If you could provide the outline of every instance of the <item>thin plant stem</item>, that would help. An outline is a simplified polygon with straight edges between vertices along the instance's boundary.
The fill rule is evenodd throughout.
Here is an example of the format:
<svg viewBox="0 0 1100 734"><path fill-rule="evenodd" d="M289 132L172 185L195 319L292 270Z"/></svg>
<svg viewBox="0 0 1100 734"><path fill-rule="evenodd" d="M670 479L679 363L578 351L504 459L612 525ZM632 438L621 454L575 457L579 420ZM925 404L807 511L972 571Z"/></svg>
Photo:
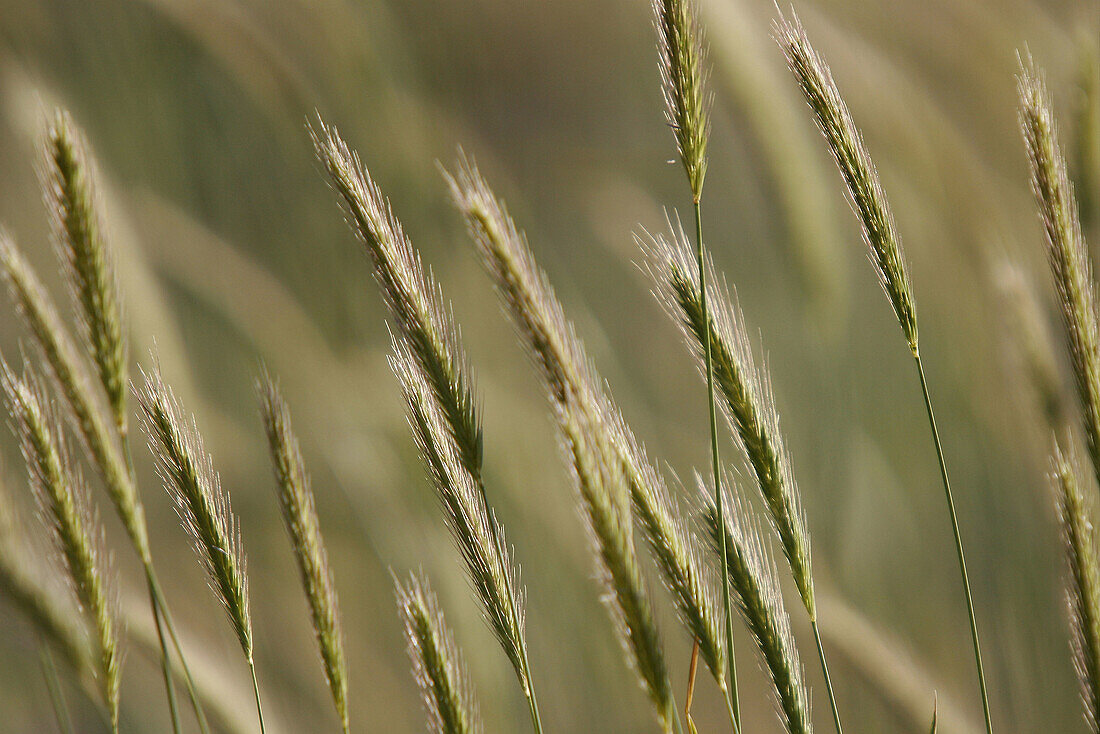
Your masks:
<svg viewBox="0 0 1100 734"><path fill-rule="evenodd" d="M924 400L938 458L940 471L945 492L967 605L975 661L978 675L987 734L992 734L993 730L984 671L981 654L976 619L959 526L941 443L934 415L927 382L919 353L914 349L914 356L920 379Z"/></svg>
<svg viewBox="0 0 1100 734"><path fill-rule="evenodd" d="M254 659L250 657L248 662L252 679L254 693L260 730L261 734L265 734L265 728L261 701Z"/></svg>
<svg viewBox="0 0 1100 734"><path fill-rule="evenodd" d="M700 647L698 639L696 639L693 644L692 654L690 660L689 671L686 691L684 711L685 720L690 734L697 734L697 730L691 716L691 709L693 701Z"/></svg>
<svg viewBox="0 0 1100 734"><path fill-rule="evenodd" d="M826 685L837 734L842 734L842 729L840 717L836 701L832 683L823 648L818 624L816 618L810 621L812 627Z"/></svg>
<svg viewBox="0 0 1100 734"><path fill-rule="evenodd" d="M529 705L529 709L533 727L535 734L543 734L543 729L536 696L533 684L529 682L531 679L529 661L526 652L524 652L522 661L524 670L524 676L527 682L524 693ZM483 484L481 489L484 491Z"/></svg>
<svg viewBox="0 0 1100 734"><path fill-rule="evenodd" d="M38 643L39 649L39 654L45 680L59 729L64 734L73 734L73 728L52 655L45 640L39 637Z"/></svg>
<svg viewBox="0 0 1100 734"><path fill-rule="evenodd" d="M740 734L741 725L733 634L733 621L726 553L726 537L721 533L721 561L722 595L724 605L730 701L732 708L732 722L735 734ZM715 489L715 498L719 527L724 527L724 511L721 487L721 475L714 389L711 334L708 329L704 340L705 363L713 481ZM708 312L706 274L700 206L700 202L697 197L693 202L696 238L696 249L700 286L700 301L704 324L708 322L709 316Z"/></svg>
<svg viewBox="0 0 1100 734"><path fill-rule="evenodd" d="M151 609L161 653L162 674L165 682L166 693L174 734L180 734L182 730L176 698L168 648L164 634L163 623L156 597L150 586L149 595Z"/></svg>
<svg viewBox="0 0 1100 734"><path fill-rule="evenodd" d="M201 734L210 734L209 727L202 707L197 694L194 680L184 655L183 650L152 564L148 562L146 566L146 574L151 592L155 598L163 620L184 673L185 684L200 730Z"/></svg>

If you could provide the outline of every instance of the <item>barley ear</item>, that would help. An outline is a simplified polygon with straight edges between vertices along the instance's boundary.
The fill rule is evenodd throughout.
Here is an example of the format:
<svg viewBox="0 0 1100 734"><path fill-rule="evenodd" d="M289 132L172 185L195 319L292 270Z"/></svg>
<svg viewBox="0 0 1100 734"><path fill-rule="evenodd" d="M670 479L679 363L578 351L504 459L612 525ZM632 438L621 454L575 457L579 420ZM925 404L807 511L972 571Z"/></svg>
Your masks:
<svg viewBox="0 0 1100 734"><path fill-rule="evenodd" d="M0 489L0 506L2 518L0 526L0 595L12 601L40 636L62 655L65 661L78 676L82 677L87 673L96 669L85 636L68 602L53 588L45 583L47 575L43 564L30 557L17 536L14 521L7 506L9 499Z"/></svg>
<svg viewBox="0 0 1100 734"><path fill-rule="evenodd" d="M1080 224L1078 208L1060 145L1050 97L1041 74L1029 56L1022 60L1018 83L1020 103L1020 121L1031 171L1031 184L1046 237L1048 259L1053 278L1068 343L1075 386L1084 414L1085 435L1094 472L1100 481L1100 325L1100 313L1089 255Z"/></svg>
<svg viewBox="0 0 1100 734"><path fill-rule="evenodd" d="M365 246L374 266L374 274L397 329L408 343L412 354L419 361L440 404L447 412L447 422L466 463L480 472L482 460L482 439L481 426L464 356L457 345L457 335L450 312L444 307L439 288L424 271L419 258L378 186L335 129L319 123L310 129L317 155L328 173L331 184L340 196L350 225Z"/></svg>
<svg viewBox="0 0 1100 734"><path fill-rule="evenodd" d="M96 643L97 664L96 677L114 732L118 730L120 671L120 658L115 603L105 578L106 563L100 550L102 530L87 508L87 493L78 476L73 472L66 456L61 434L48 402L36 379L28 374L18 378L5 363L2 368L2 380L42 520L50 529L56 551L66 570L70 585L86 617Z"/></svg>
<svg viewBox="0 0 1100 734"><path fill-rule="evenodd" d="M127 353L117 287L111 255L106 244L104 228L95 187L95 170L83 136L66 112L58 111L47 129L43 144L42 182L56 247L66 273L71 293L76 304L83 335L97 371L120 435L127 434Z"/></svg>
<svg viewBox="0 0 1100 734"><path fill-rule="evenodd" d="M777 702L777 709L786 730L792 734L810 734L812 730L808 693L804 685L802 668L781 593L778 575L757 527L747 509L736 495L726 493L725 504L730 510L724 514L724 528L720 528L712 491L698 475L698 496L704 504L704 518L707 531L716 549L721 549L724 532L729 578L737 599L737 607L750 631L770 676ZM731 486L727 477L726 486Z"/></svg>
<svg viewBox="0 0 1100 734"><path fill-rule="evenodd" d="M1080 475L1075 461L1056 446L1052 460L1053 476L1068 572L1066 582L1066 595L1073 635L1073 657L1085 710L1086 721L1093 732L1100 731L1100 566L1094 522L1094 509L1082 493L1079 482Z"/></svg>
<svg viewBox="0 0 1100 734"><path fill-rule="evenodd" d="M597 559L600 579L605 589L605 598L627 657L652 703L657 717L665 732L679 731L680 726L662 646L634 545L631 519L625 495L626 491L621 462L615 449L606 442L598 425L600 417L586 414L583 406L571 401L557 413L563 449L571 468L582 510Z"/></svg>
<svg viewBox="0 0 1100 734"><path fill-rule="evenodd" d="M775 25L776 38L826 140L846 185L848 197L860 221L863 235L883 288L889 299L911 351L916 354L918 350L918 338L915 308L906 263L892 213L876 169L865 147L863 138L837 88L828 66L810 44L799 18L792 12L790 19L781 14Z"/></svg>
<svg viewBox="0 0 1100 734"><path fill-rule="evenodd" d="M405 583L395 579L396 594L400 615L404 624L409 656L429 720L429 729L436 734L477 734L482 730L469 681L450 631L447 627L435 596L425 578L412 573Z"/></svg>
<svg viewBox="0 0 1100 734"><path fill-rule="evenodd" d="M71 410L78 428L111 499L137 552L146 563L150 558L148 538L143 509L117 439L105 418L89 379L84 362L36 274L8 235L0 230L0 264L13 300Z"/></svg>
<svg viewBox="0 0 1100 734"><path fill-rule="evenodd" d="M659 64L665 105L665 117L674 133L681 162L685 170L695 203L700 200L707 167L706 151L709 134L709 109L712 101L706 89L705 53L701 28L697 15L698 11L692 0L653 0L654 24L658 33Z"/></svg>
<svg viewBox="0 0 1100 734"><path fill-rule="evenodd" d="M350 730L347 701L347 675L337 597L315 508L314 497L297 438L292 426L289 409L277 385L265 371L258 382L262 416L275 472L280 507L310 609L312 622L327 682L345 734Z"/></svg>
<svg viewBox="0 0 1100 734"><path fill-rule="evenodd" d="M210 456L205 449L193 417L188 420L181 405L171 388L164 382L158 364L148 371L142 370L144 385L136 392L150 447L159 473L206 572L211 587L226 612L247 660L253 660L252 620L250 612L244 556L237 521L231 510L228 494L222 488Z"/></svg>
<svg viewBox="0 0 1100 734"><path fill-rule="evenodd" d="M682 229L670 223L671 241L662 236L638 238L639 243L648 256L649 268L658 298L671 318L677 323L701 371L705 369L704 354L706 338L710 340L715 381L721 394L721 407L753 471L807 612L812 620L817 619L809 540L804 513L790 458L780 429L778 413L768 372L757 366L742 314L733 299L717 278L707 277L709 312L704 316L700 283L692 249ZM713 272L713 263L707 258L704 262L708 272Z"/></svg>

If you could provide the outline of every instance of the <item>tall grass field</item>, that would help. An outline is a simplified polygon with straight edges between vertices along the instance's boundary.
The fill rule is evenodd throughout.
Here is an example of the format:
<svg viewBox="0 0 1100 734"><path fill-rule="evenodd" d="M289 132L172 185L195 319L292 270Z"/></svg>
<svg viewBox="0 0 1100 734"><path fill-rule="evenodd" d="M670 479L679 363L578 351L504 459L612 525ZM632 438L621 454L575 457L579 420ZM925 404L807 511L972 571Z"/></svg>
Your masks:
<svg viewBox="0 0 1100 734"><path fill-rule="evenodd" d="M0 732L438 732L1014 733L1100 731L1100 299L1095 268L1100 221L1100 6L1081 2L802 3L784 7L737 0L502 2L108 0L88 3L0 2L0 406Z"/></svg>

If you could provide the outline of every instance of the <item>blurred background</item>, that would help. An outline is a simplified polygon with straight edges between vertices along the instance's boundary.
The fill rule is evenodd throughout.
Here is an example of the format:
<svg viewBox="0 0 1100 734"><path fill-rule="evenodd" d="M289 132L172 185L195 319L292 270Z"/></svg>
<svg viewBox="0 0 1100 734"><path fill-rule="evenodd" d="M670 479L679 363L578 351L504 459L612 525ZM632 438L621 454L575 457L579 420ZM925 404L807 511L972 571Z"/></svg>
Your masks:
<svg viewBox="0 0 1100 734"><path fill-rule="evenodd" d="M486 483L524 570L532 664L548 732L656 731L649 707L619 655L539 387L451 206L436 161L449 167L461 145L508 203L631 424L663 467L686 482L708 459L704 388L674 328L651 295L632 233L663 228L665 213L691 206L662 111L650 8L644 0L96 0L0 0L0 218L65 305L36 176L38 140L47 111L65 105L85 130L98 161L136 363L147 364L155 341L165 372L198 422L240 519L251 579L259 675L274 733L336 730L296 571L280 520L253 384L262 362L282 380L311 473L341 603L348 652L353 730L411 732L425 728L395 609L390 574L422 567L430 577L469 664L488 731L528 731L526 707L506 662L481 619L417 457L387 357L385 314L364 254L346 226L312 152L304 124L315 112L337 126L392 200L395 211L452 300L484 402ZM1059 536L1046 477L1050 427L1019 354L1016 308L1034 298L1041 326L1052 332L1054 374L1068 387L1056 313L1016 121L1017 50L1028 48L1047 74L1091 242L1098 242L1100 5L1091 0L824 0L796 3L811 38L830 63L885 181L911 266L925 356L966 544L996 723L1003 732L1085 731L1068 646ZM908 351L868 261L834 166L771 37L771 2L702 0L716 99L704 212L709 247L737 296L768 365L807 513L826 645L846 726L851 731L926 731L937 690L944 732L972 732L982 725L966 617L932 444ZM138 469L160 575L199 666L237 706L240 731L253 729L248 673L141 444ZM160 673L140 639L150 631L138 565L97 489L131 624L122 692L123 731L168 731ZM53 717L31 627L0 597L0 731L52 732ZM736 638L746 730L779 731L768 686L744 627ZM39 536L15 440L4 431L1 476L27 536ZM809 628L793 593L787 598L821 732L831 725ZM652 585L677 691L683 692L691 648L654 576ZM710 681L701 676L694 716L702 731L725 731L724 712ZM62 675L78 731L100 731L95 705ZM0 349L11 360L26 337L6 298L0 318ZM727 433L723 456L740 462Z"/></svg>

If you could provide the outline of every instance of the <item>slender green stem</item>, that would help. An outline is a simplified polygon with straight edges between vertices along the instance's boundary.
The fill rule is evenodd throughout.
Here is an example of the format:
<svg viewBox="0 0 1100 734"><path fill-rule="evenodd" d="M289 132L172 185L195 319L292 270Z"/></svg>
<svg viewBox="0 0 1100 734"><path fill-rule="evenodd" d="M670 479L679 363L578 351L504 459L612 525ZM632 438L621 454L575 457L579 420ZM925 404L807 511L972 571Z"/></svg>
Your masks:
<svg viewBox="0 0 1100 734"><path fill-rule="evenodd" d="M822 668L829 698L837 734L842 734L842 729L840 717L832 683L823 648L817 620L814 618L811 623Z"/></svg>
<svg viewBox="0 0 1100 734"><path fill-rule="evenodd" d="M933 436L948 507L964 589L967 606L975 660L980 687L987 734L992 734L993 730L984 671L981 654L974 607L965 561L961 536L941 443L934 415L927 382L919 352L914 350L914 356L919 375L929 422Z"/></svg>
<svg viewBox="0 0 1100 734"><path fill-rule="evenodd" d="M740 732L738 713L735 709L732 696L728 685L726 685L722 691L727 710L727 712L731 726L735 732Z"/></svg>
<svg viewBox="0 0 1100 734"><path fill-rule="evenodd" d="M265 728L261 701L254 660L250 654L248 661L251 674L259 724L261 734L265 734Z"/></svg>
<svg viewBox="0 0 1100 734"><path fill-rule="evenodd" d="M181 725L175 693L175 689L170 662L170 655L164 633L162 620L156 596L150 584L149 592L150 604L161 653L161 660L162 674L164 679L171 720L174 734L181 734Z"/></svg>
<svg viewBox="0 0 1100 734"><path fill-rule="evenodd" d="M723 531L720 539L722 591L724 607L730 700L732 708L732 721L735 734L740 734L741 724L734 650L732 610L726 552L726 535ZM716 414L711 336L708 328L704 341L712 467L718 527L725 528L723 495L721 489L720 463ZM696 239L697 262L699 274L700 300L703 324L709 323L705 260L700 208L700 203L697 198L693 203Z"/></svg>
<svg viewBox="0 0 1100 734"><path fill-rule="evenodd" d="M522 658L523 667L526 683L524 692L528 702L530 713L535 734L542 734L543 730L536 697L533 684L531 680L530 670L528 658L525 651Z"/></svg>
<svg viewBox="0 0 1100 734"><path fill-rule="evenodd" d="M683 734L683 730L680 721L679 711L674 698L670 695L666 706L668 713L668 717L672 722L674 734Z"/></svg>
<svg viewBox="0 0 1100 734"><path fill-rule="evenodd" d="M45 640L39 637L38 643L40 659L45 680L59 729L64 734L72 734L73 730L71 721L52 655Z"/></svg>
<svg viewBox="0 0 1100 734"><path fill-rule="evenodd" d="M199 700L193 678L188 665L165 599L150 561L146 567L147 578L163 620L184 673L185 684L200 730L201 734L209 734L209 727L201 704Z"/></svg>

